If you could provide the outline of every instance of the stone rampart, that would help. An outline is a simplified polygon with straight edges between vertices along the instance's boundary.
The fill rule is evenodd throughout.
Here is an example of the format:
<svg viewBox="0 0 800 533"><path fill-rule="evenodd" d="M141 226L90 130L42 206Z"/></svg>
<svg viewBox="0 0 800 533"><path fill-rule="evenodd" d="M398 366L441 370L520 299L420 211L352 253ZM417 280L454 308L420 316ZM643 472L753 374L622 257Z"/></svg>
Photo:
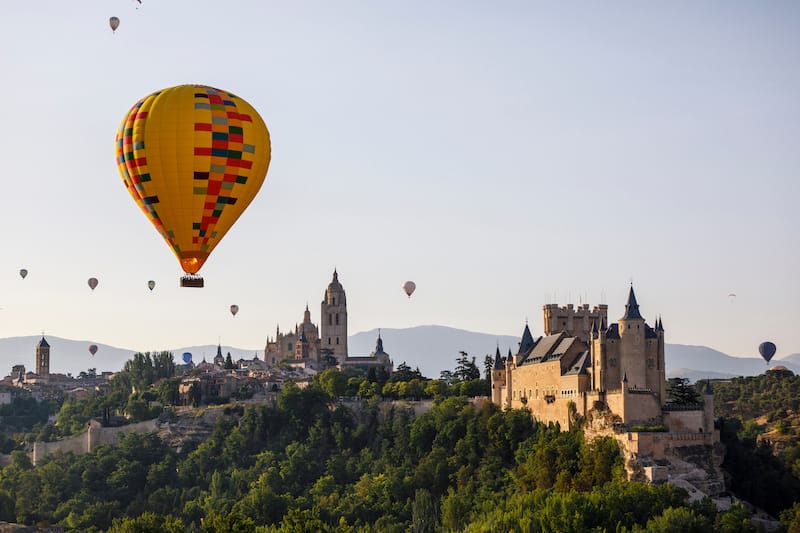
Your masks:
<svg viewBox="0 0 800 533"><path fill-rule="evenodd" d="M35 442L31 458L33 465L49 455L55 453L72 453L78 455L87 453L104 444L115 445L123 435L134 432L139 433L146 433L157 431L159 426L157 419L116 427L89 427L87 432L70 438L52 442Z"/></svg>

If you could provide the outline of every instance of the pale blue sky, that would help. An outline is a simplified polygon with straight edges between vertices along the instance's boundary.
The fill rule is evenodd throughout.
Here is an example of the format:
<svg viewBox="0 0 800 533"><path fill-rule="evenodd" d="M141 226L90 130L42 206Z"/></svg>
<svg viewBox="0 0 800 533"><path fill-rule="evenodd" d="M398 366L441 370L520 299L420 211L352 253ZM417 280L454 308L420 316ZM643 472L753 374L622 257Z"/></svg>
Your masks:
<svg viewBox="0 0 800 533"><path fill-rule="evenodd" d="M631 277L646 319L662 314L668 342L706 345L737 356L754 356L761 341L774 340L780 357L800 350L800 215L796 206L800 188L800 4L793 2L391 2L142 0L97 0L34 2L5 2L0 20L0 72L5 83L0 115L4 243L0 264L0 337L45 333L146 351L215 342L260 350L277 325L293 328L308 301L314 322L334 266L348 294L350 333L374 328L440 324L489 333L519 335L528 317L535 335L541 334L543 303L608 302L612 319L621 316ZM234 92L254 105L272 134L273 162L260 194L204 266L205 290L178 289L179 263L127 194L114 164L114 135L119 121L134 102L153 91L184 83L203 83ZM410 302L400 290L406 278L419 287ZM115 35L107 25L112 14L122 19ZM92 275L101 280L93 294L85 282ZM234 319L227 310L233 302L241 307ZM16 272L23 266L31 272L23 282ZM148 278L159 283L153 293L145 289Z"/></svg>

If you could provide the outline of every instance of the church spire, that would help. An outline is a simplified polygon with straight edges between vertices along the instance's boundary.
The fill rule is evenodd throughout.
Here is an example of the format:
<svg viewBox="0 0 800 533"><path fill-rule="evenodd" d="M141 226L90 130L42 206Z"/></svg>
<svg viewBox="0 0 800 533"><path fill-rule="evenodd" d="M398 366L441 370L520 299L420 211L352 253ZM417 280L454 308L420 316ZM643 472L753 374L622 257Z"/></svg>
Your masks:
<svg viewBox="0 0 800 533"><path fill-rule="evenodd" d="M636 300L634 290L632 284L629 293L628 300L625 306L625 314L622 318L622 320L643 319L639 311L639 306Z"/></svg>

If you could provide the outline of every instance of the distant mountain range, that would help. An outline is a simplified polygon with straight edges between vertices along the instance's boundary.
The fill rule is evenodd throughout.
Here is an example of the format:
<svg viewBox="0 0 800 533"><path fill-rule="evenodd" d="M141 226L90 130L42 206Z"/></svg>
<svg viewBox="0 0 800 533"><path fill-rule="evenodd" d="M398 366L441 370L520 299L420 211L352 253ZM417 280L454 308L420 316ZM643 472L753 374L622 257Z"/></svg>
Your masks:
<svg viewBox="0 0 800 533"><path fill-rule="evenodd" d="M444 326L429 325L400 329L381 329L380 333L386 352L390 354L396 366L404 361L412 368L419 368L423 375L433 378L439 377L441 371L454 369L460 351L468 352L482 371L484 357L488 354L493 356L498 346L503 356L507 355L509 349L516 353L519 337L472 332ZM668 377L683 377L693 381L710 378L725 378L762 374L769 366L782 365L800 375L800 353L795 353L766 365L762 359L733 357L708 347L673 344L666 344L666 364ZM99 372L120 370L135 351L86 340L73 340L47 335L47 340L51 347L51 372L76 374L93 367ZM14 364L24 364L29 371L35 368L35 348L42 337L36 336L0 338L0 375L7 375ZM369 330L348 337L348 347L351 355L367 355L374 351L379 330ZM177 348L165 348L174 354L176 362L180 362L183 352L191 353L195 362L213 359L217 351L216 345L199 345ZM256 355L263 360L263 349L256 350L221 346L223 356L230 352L234 360L241 358L251 359ZM87 349L91 343L99 346L96 355L92 356Z"/></svg>

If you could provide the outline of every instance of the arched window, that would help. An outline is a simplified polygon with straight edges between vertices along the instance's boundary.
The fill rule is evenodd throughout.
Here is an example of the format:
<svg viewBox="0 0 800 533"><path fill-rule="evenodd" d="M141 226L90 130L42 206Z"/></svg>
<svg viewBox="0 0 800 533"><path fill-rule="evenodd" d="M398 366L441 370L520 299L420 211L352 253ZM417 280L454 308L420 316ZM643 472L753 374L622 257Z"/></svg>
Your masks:
<svg viewBox="0 0 800 533"><path fill-rule="evenodd" d="M339 337L336 337L336 343L338 346L339 342Z"/></svg>

